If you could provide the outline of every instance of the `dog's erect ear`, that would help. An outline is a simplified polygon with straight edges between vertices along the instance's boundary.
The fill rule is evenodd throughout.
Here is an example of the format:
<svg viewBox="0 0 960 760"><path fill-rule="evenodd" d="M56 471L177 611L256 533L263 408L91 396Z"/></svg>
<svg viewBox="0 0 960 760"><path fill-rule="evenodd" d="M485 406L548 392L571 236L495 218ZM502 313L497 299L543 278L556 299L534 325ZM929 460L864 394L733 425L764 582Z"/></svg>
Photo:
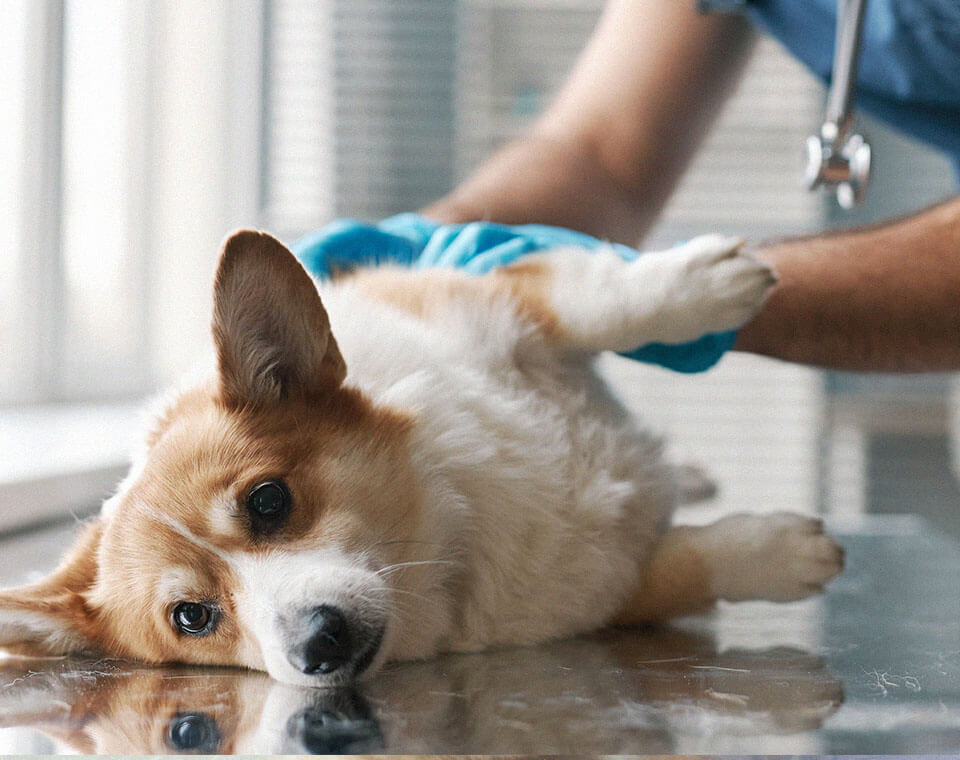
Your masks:
<svg viewBox="0 0 960 760"><path fill-rule="evenodd" d="M312 280L290 251L268 234L246 230L232 234L224 244L215 281L213 329L223 401L233 405L261 405L274 403L288 396L313 396L336 389L345 377L346 367L330 329L329 319Z"/></svg>
<svg viewBox="0 0 960 760"><path fill-rule="evenodd" d="M34 656L60 655L96 648L91 633L95 626L85 600L87 593L97 578L97 551L103 526L98 522L87 527L77 543L55 572L35 584L0 591L0 649L16 654Z"/></svg>

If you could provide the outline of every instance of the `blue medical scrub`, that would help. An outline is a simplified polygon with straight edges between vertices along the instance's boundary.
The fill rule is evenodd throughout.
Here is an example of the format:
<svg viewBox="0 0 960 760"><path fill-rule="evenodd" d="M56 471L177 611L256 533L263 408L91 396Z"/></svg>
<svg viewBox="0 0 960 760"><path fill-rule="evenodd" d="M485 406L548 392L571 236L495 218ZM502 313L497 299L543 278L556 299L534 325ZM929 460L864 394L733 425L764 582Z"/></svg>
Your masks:
<svg viewBox="0 0 960 760"><path fill-rule="evenodd" d="M905 133L940 149L953 159L955 168L960 176L960 0L867 0L854 105ZM755 24L776 38L826 84L832 72L837 6L836 0L701 0L701 8L740 7Z"/></svg>

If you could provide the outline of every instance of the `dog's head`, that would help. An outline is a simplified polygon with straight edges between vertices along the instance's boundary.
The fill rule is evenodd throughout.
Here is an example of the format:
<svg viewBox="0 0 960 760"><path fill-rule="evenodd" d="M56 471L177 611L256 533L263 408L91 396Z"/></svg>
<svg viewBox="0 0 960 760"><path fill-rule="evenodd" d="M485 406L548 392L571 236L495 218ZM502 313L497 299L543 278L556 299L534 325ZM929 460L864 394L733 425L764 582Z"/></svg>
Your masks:
<svg viewBox="0 0 960 760"><path fill-rule="evenodd" d="M343 386L346 368L315 285L290 252L268 234L246 231L233 235L224 246L215 280L213 332L218 367L210 379L174 396L155 420L140 461L55 573L35 585L0 592L0 646L14 652L56 654L85 649L149 661L237 665L263 669L282 681L315 685L345 682L371 670L387 656L398 574L383 572L397 566L417 521L419 497L407 450L410 418L375 406L356 390Z"/></svg>

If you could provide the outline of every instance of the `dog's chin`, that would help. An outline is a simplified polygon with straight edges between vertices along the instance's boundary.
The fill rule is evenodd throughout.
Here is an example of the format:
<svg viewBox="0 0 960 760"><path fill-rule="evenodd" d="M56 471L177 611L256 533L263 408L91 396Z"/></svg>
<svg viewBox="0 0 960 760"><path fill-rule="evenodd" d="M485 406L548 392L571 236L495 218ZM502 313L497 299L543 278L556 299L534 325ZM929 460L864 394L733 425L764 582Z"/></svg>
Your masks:
<svg viewBox="0 0 960 760"><path fill-rule="evenodd" d="M384 640L386 631L386 624L381 624L368 635L368 642L357 657L353 666L353 681L367 678L377 671L385 658Z"/></svg>

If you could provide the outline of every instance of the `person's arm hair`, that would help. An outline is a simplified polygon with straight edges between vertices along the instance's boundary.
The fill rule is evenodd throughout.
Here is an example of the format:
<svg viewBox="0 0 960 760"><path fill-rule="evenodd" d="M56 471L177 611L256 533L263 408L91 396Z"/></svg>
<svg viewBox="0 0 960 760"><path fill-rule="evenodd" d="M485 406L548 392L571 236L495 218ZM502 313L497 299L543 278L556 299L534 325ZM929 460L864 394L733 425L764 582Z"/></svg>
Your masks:
<svg viewBox="0 0 960 760"><path fill-rule="evenodd" d="M484 220L511 223L533 222L567 227L634 246L655 220L726 97L733 88L752 48L753 34L748 21L737 15L699 14L694 0L610 0L590 41L556 99L528 133L489 158L460 187L422 212L444 223Z"/></svg>
<svg viewBox="0 0 960 760"><path fill-rule="evenodd" d="M752 254L773 266L780 280L761 310L739 333L734 349L801 363L844 370L889 371L943 371L960 369L960 198L955 198L912 216L879 226L759 246Z"/></svg>

